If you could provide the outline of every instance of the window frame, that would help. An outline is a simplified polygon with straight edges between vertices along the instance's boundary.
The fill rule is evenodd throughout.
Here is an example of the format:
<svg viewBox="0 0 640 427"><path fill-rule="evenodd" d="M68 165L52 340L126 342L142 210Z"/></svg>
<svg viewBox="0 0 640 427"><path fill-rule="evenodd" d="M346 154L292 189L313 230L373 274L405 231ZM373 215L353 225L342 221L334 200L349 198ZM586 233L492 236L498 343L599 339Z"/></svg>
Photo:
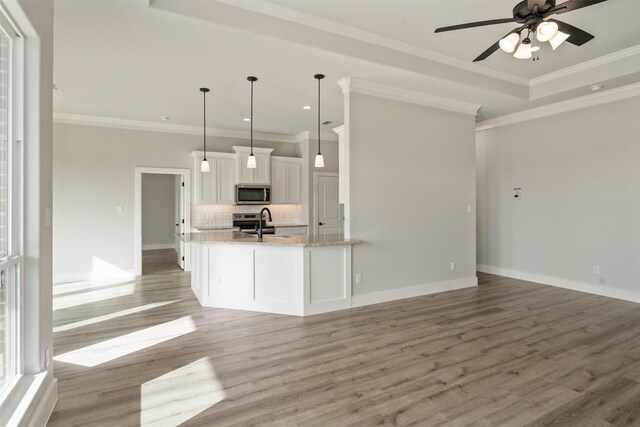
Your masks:
<svg viewBox="0 0 640 427"><path fill-rule="evenodd" d="M23 37L2 6L0 6L0 32L8 39L7 54L8 61L7 74L7 149L7 197L9 208L7 215L7 255L0 259L0 271L14 269L15 287L12 291L14 295L17 314L14 319L7 319L7 323L13 322L6 340L14 345L13 354L6 356L12 377L9 381L0 387L0 408L10 395L12 391L20 381L24 371L24 349L25 341L24 304L23 297L24 293L23 234L22 224L24 200L23 195L24 184L23 173L23 153L21 140L23 135L24 101L24 62Z"/></svg>

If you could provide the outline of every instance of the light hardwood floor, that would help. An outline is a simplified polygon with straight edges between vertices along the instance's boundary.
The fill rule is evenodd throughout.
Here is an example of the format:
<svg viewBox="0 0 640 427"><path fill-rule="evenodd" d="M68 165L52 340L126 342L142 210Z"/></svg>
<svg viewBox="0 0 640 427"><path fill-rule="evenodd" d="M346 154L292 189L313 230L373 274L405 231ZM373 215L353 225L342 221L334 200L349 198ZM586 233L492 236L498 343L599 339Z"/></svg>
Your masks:
<svg viewBox="0 0 640 427"><path fill-rule="evenodd" d="M640 425L640 305L481 273L479 287L304 318L200 307L189 288L189 275L171 268L172 258L161 251L144 260L156 264L157 273L132 281L86 283L55 286L55 375L59 381L59 399L49 426L175 426L224 426L237 425L318 426L373 425L472 426L585 426Z"/></svg>

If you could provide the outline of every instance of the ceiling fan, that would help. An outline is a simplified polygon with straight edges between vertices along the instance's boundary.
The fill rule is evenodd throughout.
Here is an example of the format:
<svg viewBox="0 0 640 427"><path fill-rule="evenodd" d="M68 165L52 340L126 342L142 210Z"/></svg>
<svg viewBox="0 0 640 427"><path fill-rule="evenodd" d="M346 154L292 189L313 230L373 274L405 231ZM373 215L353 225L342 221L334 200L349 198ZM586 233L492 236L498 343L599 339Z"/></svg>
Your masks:
<svg viewBox="0 0 640 427"><path fill-rule="evenodd" d="M474 59L475 62L484 60L500 48L509 54L514 52L514 57L521 59L540 59L534 53L540 49L538 42L549 42L554 50L565 41L580 46L591 40L594 36L578 28L566 23L549 17L555 14L561 14L600 3L607 0L569 0L556 6L556 0L523 0L513 8L513 18L498 19L482 21L437 28L434 33L458 30L468 28L515 22L523 25L510 32ZM526 30L526 37L520 41L521 34Z"/></svg>

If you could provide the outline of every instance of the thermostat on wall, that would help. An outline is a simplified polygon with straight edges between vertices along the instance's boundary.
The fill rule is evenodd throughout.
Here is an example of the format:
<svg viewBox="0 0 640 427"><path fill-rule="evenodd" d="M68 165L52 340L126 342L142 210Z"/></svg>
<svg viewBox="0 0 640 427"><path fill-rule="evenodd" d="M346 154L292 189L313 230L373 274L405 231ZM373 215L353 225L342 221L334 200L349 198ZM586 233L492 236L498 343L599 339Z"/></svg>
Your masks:
<svg viewBox="0 0 640 427"><path fill-rule="evenodd" d="M518 200L522 198L522 188L518 187L513 189L514 192L513 197L514 199Z"/></svg>

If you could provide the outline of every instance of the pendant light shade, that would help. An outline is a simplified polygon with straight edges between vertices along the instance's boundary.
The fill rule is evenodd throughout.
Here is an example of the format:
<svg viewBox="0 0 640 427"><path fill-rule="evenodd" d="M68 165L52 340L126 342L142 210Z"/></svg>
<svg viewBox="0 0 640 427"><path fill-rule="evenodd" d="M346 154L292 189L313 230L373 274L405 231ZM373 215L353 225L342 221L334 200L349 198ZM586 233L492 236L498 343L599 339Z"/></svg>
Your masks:
<svg viewBox="0 0 640 427"><path fill-rule="evenodd" d="M318 82L318 130L317 136L318 138L318 152L315 158L315 164L314 164L316 168L324 168L324 161L323 156L321 152L321 146L320 127L321 123L320 120L320 105L321 93L320 89L321 85L321 81L325 76L322 74L317 74L313 76Z"/></svg>
<svg viewBox="0 0 640 427"><path fill-rule="evenodd" d="M532 57L531 50L531 41L527 36L522 42L516 51L514 55L515 58L520 59L528 59Z"/></svg>
<svg viewBox="0 0 640 427"><path fill-rule="evenodd" d="M507 53L511 53L514 52L516 46L517 46L519 39L520 35L516 33L512 33L510 34L499 41L499 45L502 50Z"/></svg>
<svg viewBox="0 0 640 427"><path fill-rule="evenodd" d="M210 172L210 168L209 163L206 157L207 153L206 148L206 95L210 90L207 88L200 88L200 90L203 94L203 154L204 152L203 160L201 164L201 172Z"/></svg>
<svg viewBox="0 0 640 427"><path fill-rule="evenodd" d="M256 169L257 165L256 159L253 152L253 122L254 124L253 115L253 90L254 82L258 80L257 77L250 76L246 78L251 83L251 90L250 113L250 133L251 149L250 154L247 160L247 168L252 169Z"/></svg>
<svg viewBox="0 0 640 427"><path fill-rule="evenodd" d="M558 31L555 35L555 36L550 39L549 42L554 50L564 42L569 36L569 34L564 33L560 31Z"/></svg>

